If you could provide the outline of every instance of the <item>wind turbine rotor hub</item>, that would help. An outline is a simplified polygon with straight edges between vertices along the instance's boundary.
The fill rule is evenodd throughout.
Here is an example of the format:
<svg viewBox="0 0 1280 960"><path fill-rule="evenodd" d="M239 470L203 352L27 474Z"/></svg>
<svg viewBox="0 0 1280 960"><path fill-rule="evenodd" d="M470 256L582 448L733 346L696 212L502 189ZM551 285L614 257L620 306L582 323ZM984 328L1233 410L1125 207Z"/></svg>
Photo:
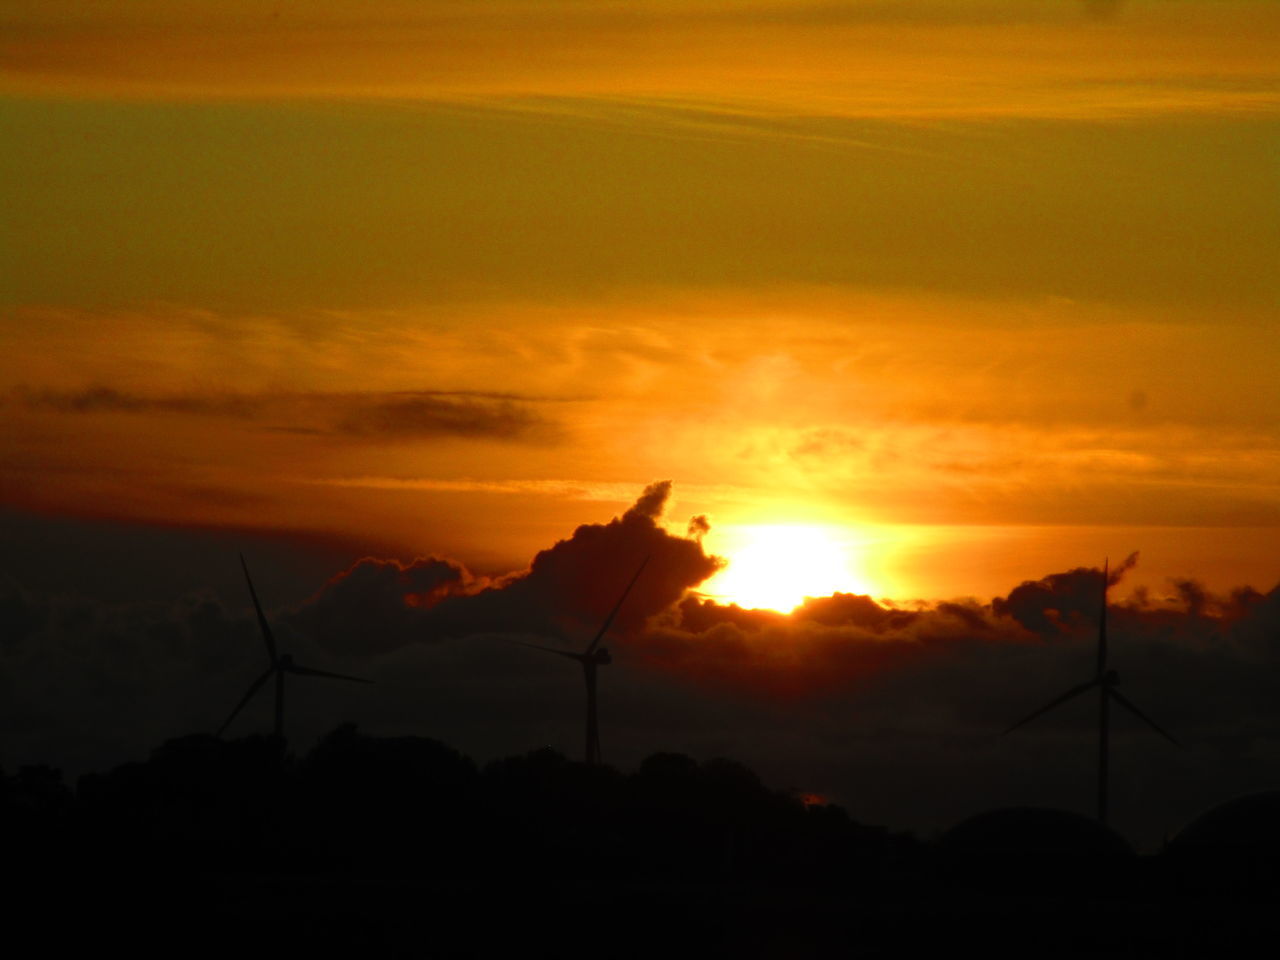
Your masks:
<svg viewBox="0 0 1280 960"><path fill-rule="evenodd" d="M594 658L595 663L599 665L607 665L612 662L612 658L609 652L606 648L601 648L596 651Z"/></svg>

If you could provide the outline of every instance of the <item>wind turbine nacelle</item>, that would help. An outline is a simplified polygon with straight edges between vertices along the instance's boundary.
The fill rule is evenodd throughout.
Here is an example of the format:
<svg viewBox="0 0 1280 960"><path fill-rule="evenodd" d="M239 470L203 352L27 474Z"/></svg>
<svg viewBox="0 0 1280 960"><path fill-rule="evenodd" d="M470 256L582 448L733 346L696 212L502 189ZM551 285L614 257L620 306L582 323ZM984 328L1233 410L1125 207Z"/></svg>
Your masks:
<svg viewBox="0 0 1280 960"><path fill-rule="evenodd" d="M601 648L596 651L594 658L595 663L599 665L607 665L612 662L612 658L609 652L606 648Z"/></svg>

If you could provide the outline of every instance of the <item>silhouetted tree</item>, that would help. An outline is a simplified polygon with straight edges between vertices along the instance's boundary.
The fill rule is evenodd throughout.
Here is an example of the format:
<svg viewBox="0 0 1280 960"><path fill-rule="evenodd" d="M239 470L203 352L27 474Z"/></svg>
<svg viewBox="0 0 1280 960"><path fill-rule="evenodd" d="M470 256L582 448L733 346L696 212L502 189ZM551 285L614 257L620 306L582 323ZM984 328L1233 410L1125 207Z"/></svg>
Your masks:
<svg viewBox="0 0 1280 960"><path fill-rule="evenodd" d="M483 854L478 776L474 762L439 741L415 737L380 738L361 735L353 724L344 724L325 736L299 765L293 789L294 842L329 865L375 867L425 878L444 870L456 871L472 864Z"/></svg>

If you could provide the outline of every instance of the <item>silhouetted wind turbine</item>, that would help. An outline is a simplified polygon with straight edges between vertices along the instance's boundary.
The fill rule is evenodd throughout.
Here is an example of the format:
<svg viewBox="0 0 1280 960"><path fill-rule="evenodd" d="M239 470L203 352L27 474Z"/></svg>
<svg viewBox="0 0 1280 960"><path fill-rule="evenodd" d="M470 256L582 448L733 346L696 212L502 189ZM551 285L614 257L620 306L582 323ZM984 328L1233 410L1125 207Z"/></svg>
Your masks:
<svg viewBox="0 0 1280 960"><path fill-rule="evenodd" d="M1007 734L1056 707L1095 687L1099 690L1099 729L1097 795L1097 819L1105 825L1108 815L1109 757L1109 708L1111 699L1131 712L1167 740L1179 747L1184 746L1159 726L1136 706L1115 689L1119 679L1116 671L1107 669L1107 609L1106 596L1109 583L1108 563L1104 562L1096 667L1094 678L1069 690L1003 731Z"/></svg>
<svg viewBox="0 0 1280 960"><path fill-rule="evenodd" d="M597 713L597 667L612 663L608 649L598 646L627 597L649 561L647 556L643 561L608 615L600 629L582 653L577 653L540 645L516 641L522 645L575 660L582 665L587 693L585 750L586 763L592 765L599 764L602 758L599 737Z"/></svg>
<svg viewBox="0 0 1280 960"><path fill-rule="evenodd" d="M216 734L220 738L222 734L248 702L274 674L275 678L275 737L283 739L284 678L287 673L303 676L324 677L363 683L373 683L370 680L306 667L296 663L290 655L278 653L273 635L258 598L242 553L240 560L254 605L261 631L270 661L269 667L252 685Z"/></svg>

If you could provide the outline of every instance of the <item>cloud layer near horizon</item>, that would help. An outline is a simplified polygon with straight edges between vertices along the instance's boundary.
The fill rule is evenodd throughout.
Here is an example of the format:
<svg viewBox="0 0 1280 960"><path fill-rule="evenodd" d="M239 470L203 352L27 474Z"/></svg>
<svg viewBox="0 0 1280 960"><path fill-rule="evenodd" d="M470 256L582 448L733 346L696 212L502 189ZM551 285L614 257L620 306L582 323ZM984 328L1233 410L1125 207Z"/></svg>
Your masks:
<svg viewBox="0 0 1280 960"><path fill-rule="evenodd" d="M536 639L578 649L594 631L644 554L653 557L620 615L610 644L617 662L604 679L606 736L616 758L661 748L736 755L766 771L837 792L862 816L892 820L886 804L899 804L897 824L935 823L952 815L952 802L987 803L1048 796L1086 774L1091 712L1066 706L998 744L989 737L1028 711L1092 675L1100 570L1081 568L1026 582L991 601L942 601L906 610L844 593L812 600L789 616L681 596L716 569L697 541L672 535L659 523L670 486L653 484L630 510L606 524L587 524L534 559L528 570L486 580L447 560L360 560L297 609L272 612L280 640L303 664L375 676L376 687L302 680L291 686L289 727L314 736L341 720L354 718L372 731L431 733L478 754L519 751L543 742L575 744L580 680L560 659L502 643L501 639ZM32 593L7 577L1 590L4 763L50 761L81 770L109 765L184 731L214 728L264 662L251 612L208 597L144 604L112 604ZM1126 714L1117 718L1117 749L1136 781L1171 793L1158 802L1145 792L1129 797L1130 816L1180 816L1220 788L1257 783L1278 759L1269 741L1280 722L1280 587L1216 596L1184 580L1162 597L1141 591L1111 606L1112 661L1139 707L1193 747L1187 756L1164 754L1156 737ZM971 782L946 802L918 792L955 776L959 755L992 778L983 788ZM242 718L244 729L265 721L266 699ZM1034 747L1048 743L1069 760L1057 766ZM872 791L861 778L880 777Z"/></svg>
<svg viewBox="0 0 1280 960"><path fill-rule="evenodd" d="M721 562L705 554L698 541L672 535L660 524L672 484L667 481L651 484L630 509L607 524L583 524L571 536L535 556L528 570L492 580L473 576L458 562L433 558L404 563L367 557L335 577L290 619L298 629L314 637L321 646L348 655L365 656L389 651L406 644L488 634L547 637L570 641L571 648L583 648L608 615L636 569L646 566L613 623L613 631L624 636L634 634L650 619L673 606L688 590L716 572Z"/></svg>

